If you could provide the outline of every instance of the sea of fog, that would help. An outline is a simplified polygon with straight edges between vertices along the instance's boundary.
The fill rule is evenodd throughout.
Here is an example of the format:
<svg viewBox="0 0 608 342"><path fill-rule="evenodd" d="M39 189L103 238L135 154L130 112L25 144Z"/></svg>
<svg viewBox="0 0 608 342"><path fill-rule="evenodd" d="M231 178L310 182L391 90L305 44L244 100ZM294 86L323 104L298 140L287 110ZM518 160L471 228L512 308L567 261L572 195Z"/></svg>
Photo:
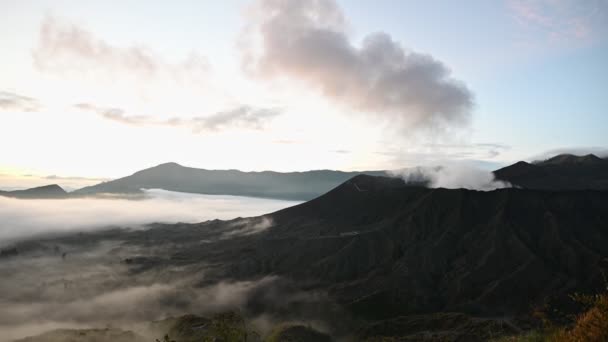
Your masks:
<svg viewBox="0 0 608 342"><path fill-rule="evenodd" d="M202 281L209 281L205 260L189 265L156 264L153 269L134 271L123 259L138 257L162 258L172 246L142 246L121 241L101 239L97 241L88 240L73 245L55 241L45 245L35 245L29 251L0 259L0 342L8 341L62 328L76 329L113 327L135 331L153 340L162 336L151 330L148 323L152 321L192 313L202 315L244 308L251 297L266 287L273 288L281 279L274 277L245 281L216 280L201 287ZM29 200L0 197L0 249L24 238L61 233L89 231L114 226L141 229L148 223L198 222L213 219L228 219L257 216L294 205L300 202L230 196L199 195L157 190L146 190L144 196L129 199L116 197L76 198L56 200ZM266 218L239 220L223 235L223 239L255 233L267 228L272 224ZM257 330L269 329L272 320L264 314L255 317L259 322ZM284 305L286 297L280 293L275 301Z"/></svg>
<svg viewBox="0 0 608 342"><path fill-rule="evenodd" d="M155 189L144 190L144 196L133 199L114 197L55 199L17 199L0 197L0 244L28 237L57 233L88 231L113 226L136 228L149 223L173 223L182 222L191 223L214 219L229 219L256 216L276 211L301 202L233 196L191 194Z"/></svg>

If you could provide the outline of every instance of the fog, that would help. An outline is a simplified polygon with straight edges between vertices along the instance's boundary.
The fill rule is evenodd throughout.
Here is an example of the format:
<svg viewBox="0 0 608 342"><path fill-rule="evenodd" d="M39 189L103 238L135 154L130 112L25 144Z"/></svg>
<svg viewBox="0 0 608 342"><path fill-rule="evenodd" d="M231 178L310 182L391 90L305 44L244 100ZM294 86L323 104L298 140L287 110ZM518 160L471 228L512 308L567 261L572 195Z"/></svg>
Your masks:
<svg viewBox="0 0 608 342"><path fill-rule="evenodd" d="M230 225L231 230L228 231L223 234L224 237L228 238L236 236L241 236L255 234L272 227L274 223L272 219L268 217L262 217L260 218L245 218L241 220L237 220Z"/></svg>
<svg viewBox="0 0 608 342"><path fill-rule="evenodd" d="M484 170L471 163L465 162L446 162L439 166L424 166L394 171L390 172L394 175L402 178L409 183L423 183L432 188L441 188L456 189L461 188L473 190L488 191L512 186L507 182L496 180L493 173L488 170Z"/></svg>
<svg viewBox="0 0 608 342"><path fill-rule="evenodd" d="M269 313L275 311L277 305L289 305L293 302L313 302L320 299L286 285L287 281L278 277L271 277L237 280L218 275L203 257L187 264L171 263L171 254L184 248L171 240L171 236L184 226L177 225L164 229L152 246L128 236L133 229L139 236L152 234L145 224L156 222L172 223L181 222L191 223L215 219L235 219L217 233L202 231L193 235L202 238L215 236L222 241L258 233L273 226L272 220L266 216L251 218L297 204L299 202L244 197L189 194L159 190L145 190L144 195L130 198L110 196L56 200L26 200L0 197L0 275L0 332L0 342L10 341L59 329L76 329L112 327L132 331L152 341L164 334L151 326L152 321L189 314L210 315L227 311L237 311L245 314L259 332L263 332L279 321ZM124 232L116 233L102 231L109 227L131 228ZM194 243L203 245L213 241L200 242L194 238Z"/></svg>
<svg viewBox="0 0 608 342"><path fill-rule="evenodd" d="M190 194L160 190L146 190L143 199L111 198L77 198L61 200L25 200L0 197L0 247L4 243L41 234L49 234L76 231L87 231L112 226L119 226L137 228L144 224L156 222L168 223L183 222L191 223L214 219L230 219L241 217L257 216L297 204L300 202L232 196ZM268 225L255 226L258 231Z"/></svg>
<svg viewBox="0 0 608 342"><path fill-rule="evenodd" d="M236 311L244 315L256 331L265 333L276 324L286 321L300 322L300 316L292 317L275 316L276 312L285 312L291 304L299 308L295 315L315 310L327 297L323 294L302 292L294 288L291 282L276 276L236 280L214 272L218 264L211 265L203 256L188 264L171 263L171 253L183 249L169 238L175 230L183 229L179 225L154 233L154 229L135 231L139 236L157 234L153 245L143 244L128 234L94 231L109 224L122 226L126 224L133 225L155 221L198 221L214 218L230 218L262 214L295 204L291 202L228 196L212 196L192 195L155 190L146 192L147 199L135 200L103 198L91 198L60 200L21 200L0 198L2 237L5 251L15 248L15 254L0 255L0 321L1 341L11 341L59 329L82 329L111 327L134 332L152 341L163 336L157 325L150 325L153 321L190 314L207 316L226 311ZM273 226L272 220L267 217L234 219L218 236L222 241L258 233ZM47 233L91 232L91 234L49 237ZM193 239L193 244L206 245L198 240ZM207 237L204 230L196 237Z"/></svg>
<svg viewBox="0 0 608 342"><path fill-rule="evenodd" d="M154 334L141 325L172 316L180 316L188 313L209 314L230 310L241 310L253 292L262 287L269 287L280 280L274 276L248 281L219 281L206 286L198 285L206 278L205 263L180 267L175 266L159 267L143 272L133 272L123 260L128 256L140 255L147 251L116 241L101 241L96 243L83 245L61 245L61 251L69 250L69 256L64 258L54 253L52 249L40 248L0 262L0 276L4 279L0 284L0 329L3 333L0 338L3 342L60 328L100 328L111 326L136 331L143 335Z"/></svg>

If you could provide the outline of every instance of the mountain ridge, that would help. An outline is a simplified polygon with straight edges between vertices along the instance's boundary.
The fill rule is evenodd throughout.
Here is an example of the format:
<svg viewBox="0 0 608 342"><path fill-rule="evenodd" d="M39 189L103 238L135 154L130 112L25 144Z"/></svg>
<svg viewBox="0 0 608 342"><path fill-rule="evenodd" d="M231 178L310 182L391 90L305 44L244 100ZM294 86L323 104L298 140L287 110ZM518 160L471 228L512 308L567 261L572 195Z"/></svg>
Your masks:
<svg viewBox="0 0 608 342"><path fill-rule="evenodd" d="M343 171L326 169L294 172L260 171L242 171L235 169L207 169L184 166L174 162L168 162L135 172L131 175L78 189L68 194L56 189L55 195L44 195L49 198L88 196L105 193L120 194L141 194L143 189L150 189L154 188L189 193L216 195L229 195L305 201L319 196L357 175L388 176L391 171ZM494 171L494 175L497 180L507 182L516 187L549 191L597 189L608 190L608 159L603 159L593 154L579 156L570 154L560 154L547 159L530 163L521 161ZM10 196L10 192L0 190L0 195ZM21 195L16 193L11 196L20 196L28 198L27 194ZM416 186L425 185L419 182L410 184Z"/></svg>
<svg viewBox="0 0 608 342"><path fill-rule="evenodd" d="M261 171L247 172L236 170L214 170L186 167L173 162L169 162L136 172L129 176L87 187L74 191L73 195L88 195L100 193L140 193L141 189L158 188L171 191L216 195L234 195L292 200L309 200L340 184L355 175L364 173L378 175L386 174L384 171L349 172L329 170L315 170L300 172L291 172L285 173L273 171Z"/></svg>
<svg viewBox="0 0 608 342"><path fill-rule="evenodd" d="M546 298L553 296L564 297L576 291L594 290L603 286L602 271L607 268L605 260L608 256L608 192L591 190L551 192L539 190L509 188L486 192L462 189L425 188L409 186L399 179L361 175L310 201L250 220L268 220L273 223L267 230L256 234L210 244L203 250L198 246L180 248L173 257L182 261L210 260L224 267L220 274L231 279L249 279L269 275L283 276L312 288L321 288L356 315L376 319L435 312L461 312L483 316L526 315L532 305L541 305ZM192 225L193 232L200 232L205 225L231 228L236 223L213 222Z"/></svg>
<svg viewBox="0 0 608 342"><path fill-rule="evenodd" d="M559 154L550 158L543 160L532 162L535 164L545 165L556 164L582 164L601 163L606 161L605 159L601 158L594 154L590 153L585 155L565 154Z"/></svg>
<svg viewBox="0 0 608 342"><path fill-rule="evenodd" d="M148 271L200 269L207 264L201 286L227 282L250 282L262 279L276 279L277 283L255 291L244 304L244 311L255 315L266 313L282 315L298 309L316 318L323 317L338 336L362 328L360 335L423 336L416 334L441 326L452 336L465 336L459 340L486 341L489 336L483 321L497 328L507 321L515 332L532 322L532 311L548 302L559 303L568 300L573 293L593 293L605 287L603 275L608 268L608 192L597 190L556 191L516 188L482 191L411 186L399 178L357 175L313 200L261 216L224 221L214 220L199 223L153 224L142 230L113 230L71 235L48 241L49 246L108 240L125 242L137 251L142 247L158 246L162 252L141 254L122 260L132 274ZM292 295L300 299L305 292L312 303L295 302L289 307L284 301ZM27 254L28 244L22 244L14 249Z"/></svg>
<svg viewBox="0 0 608 342"><path fill-rule="evenodd" d="M542 161L537 161L530 163L521 161L497 170L493 172L497 180L508 182L514 186L529 189L556 191L563 190L608 190L608 160L600 158L593 154L578 156L570 154L560 154Z"/></svg>
<svg viewBox="0 0 608 342"><path fill-rule="evenodd" d="M10 197L24 199L47 199L66 198L70 195L62 188L56 184L51 184L49 185L41 186L22 190L6 191L0 191L0 196Z"/></svg>

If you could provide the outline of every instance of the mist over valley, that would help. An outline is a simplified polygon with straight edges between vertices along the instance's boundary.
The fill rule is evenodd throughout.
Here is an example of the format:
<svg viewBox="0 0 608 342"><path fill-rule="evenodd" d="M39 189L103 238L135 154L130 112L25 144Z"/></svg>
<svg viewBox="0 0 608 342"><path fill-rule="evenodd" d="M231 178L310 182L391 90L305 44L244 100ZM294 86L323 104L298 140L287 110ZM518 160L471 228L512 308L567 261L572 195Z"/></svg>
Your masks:
<svg viewBox="0 0 608 342"><path fill-rule="evenodd" d="M36 0L0 2L0 342L608 342L608 125L606 88L608 52L608 0L549 0L443 1L262 0L153 2L138 0L117 2Z"/></svg>

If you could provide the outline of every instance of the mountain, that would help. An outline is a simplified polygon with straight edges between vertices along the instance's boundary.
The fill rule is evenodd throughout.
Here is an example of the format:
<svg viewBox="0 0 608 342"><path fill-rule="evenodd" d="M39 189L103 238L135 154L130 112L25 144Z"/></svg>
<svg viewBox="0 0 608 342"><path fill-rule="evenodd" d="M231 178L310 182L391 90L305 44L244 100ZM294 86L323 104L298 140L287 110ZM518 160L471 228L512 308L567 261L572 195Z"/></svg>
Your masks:
<svg viewBox="0 0 608 342"><path fill-rule="evenodd" d="M314 200L264 216L273 226L262 233L218 241L203 248L198 244L188 246L189 241L204 238L212 241L214 237L201 235L233 229L237 223L216 221L188 226L179 225L179 235L160 234L158 244L169 239L179 247L171 258L187 263L202 260L224 266L220 278L247 279L267 275L281 275L312 288L323 288L354 314L375 319L423 313L456 312L487 316L524 314L550 296L564 296L575 291L601 288L608 255L608 191L551 192L511 188L485 192L457 189L432 189L408 186L400 179L359 175ZM146 243L154 243L155 229L147 232ZM177 232L177 225L160 228Z"/></svg>
<svg viewBox="0 0 608 342"><path fill-rule="evenodd" d="M131 277L153 274L159 282L164 273L173 280L204 273L196 282L200 289L193 288L183 292L185 302L217 284L259 284L246 298L242 312L248 317L279 317L286 322L300 322L302 317L322 322L333 338L353 334L352 340L420 340L432 332L448 341L485 341L500 335L517 333L532 326L531 312L545 307L546 303L564 303L575 292L594 293L605 288L604 275L608 269L608 190L548 191L513 188L484 192L461 189L433 189L409 185L400 179L359 174L313 200L263 216L225 221L215 220L192 224L155 224L140 230L112 230L53 237L39 243L20 243L10 258L42 253L40 245L53 254L56 245L69 250L74 245L89 251L88 244L117 240L137 252L121 261ZM172 292L169 302L181 303L181 291ZM116 259L116 252L113 248L109 255Z"/></svg>
<svg viewBox="0 0 608 342"><path fill-rule="evenodd" d="M604 163L606 161L593 154L590 154L582 156L578 156L570 154L561 154L550 158L543 161L536 161L535 163L539 165L592 165Z"/></svg>
<svg viewBox="0 0 608 342"><path fill-rule="evenodd" d="M90 195L104 193L130 194L141 193L142 189L156 188L172 191L217 195L232 195L306 201L319 196L351 178L358 175L387 176L385 171L348 172L328 170L283 173L270 171L256 172L246 172L235 170L210 170L187 167L174 163L167 163L139 171L129 176L76 190L73 195ZM608 190L608 160L593 155L579 156L564 154L545 160L532 163L522 161L493 172L498 180L506 181L520 188L544 190L582 190L587 189Z"/></svg>
<svg viewBox="0 0 608 342"><path fill-rule="evenodd" d="M0 191L0 196L11 197L15 198L28 199L49 199L64 198L68 197L68 193L62 188L58 184L49 185L22 190L10 191Z"/></svg>
<svg viewBox="0 0 608 342"><path fill-rule="evenodd" d="M167 163L137 172L130 176L76 190L73 194L82 195L105 193L137 193L144 189L156 188L167 190L191 193L246 196L295 200L309 200L322 194L358 174L384 175L384 171L356 172L347 172L326 170L284 173L268 171L260 172L244 172L236 170L209 170L185 167L175 163Z"/></svg>
<svg viewBox="0 0 608 342"><path fill-rule="evenodd" d="M604 190L608 190L608 160L600 158L592 154L582 156L578 156L567 154L562 154L543 161L539 161L532 163L520 162L498 170L494 172L497 179L509 182L515 186L528 189L551 190L583 190L587 189Z"/></svg>
<svg viewBox="0 0 608 342"><path fill-rule="evenodd" d="M264 270L264 265L273 265L270 272L314 279L335 289L335 293L349 307L366 315L388 316L420 312L459 311L488 315L521 313L550 294L562 294L602 285L601 267L608 256L608 192L582 191L574 193L508 189L486 192L409 187L396 179L364 176L356 177L318 199L269 215L275 224L257 243L257 247L248 259L259 261L248 266L249 270Z"/></svg>

